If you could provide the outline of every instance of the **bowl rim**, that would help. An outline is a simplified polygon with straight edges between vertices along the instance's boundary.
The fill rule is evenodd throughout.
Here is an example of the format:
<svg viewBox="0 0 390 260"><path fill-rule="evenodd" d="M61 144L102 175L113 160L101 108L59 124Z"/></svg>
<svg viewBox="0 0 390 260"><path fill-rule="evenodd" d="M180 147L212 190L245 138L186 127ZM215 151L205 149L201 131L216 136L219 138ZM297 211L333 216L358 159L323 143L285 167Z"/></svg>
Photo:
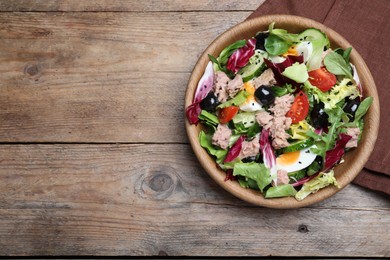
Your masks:
<svg viewBox="0 0 390 260"><path fill-rule="evenodd" d="M199 143L198 136L200 130L200 126L191 125L185 116L185 124L187 135L194 153L203 168L211 178L227 191L237 197L251 204L270 208L287 209L305 207L324 200L332 196L347 186L360 172L364 166L373 150L378 135L380 112L378 94L374 80L366 64L363 59L354 47L350 57L352 65L354 64L358 72L359 76L365 75L365 78L360 78L363 89L363 96L372 96L374 99L373 103L364 118L365 126L361 140L358 147L346 153L344 159L353 162L348 169L345 163L338 165L335 170L341 169L344 173L339 173L336 178L340 188L331 185L311 194L301 201L297 201L294 197L275 198L265 199L261 192L249 189L242 188L237 181L225 181L225 172L220 169L216 166L215 161ZM242 22L232 27L221 34L206 48L197 61L189 79L185 96L184 110L191 104L197 84L204 71L209 60L208 55L218 53L230 43L240 39L246 39L245 33L255 30L260 31L260 27L267 27L270 23L275 22L275 28L283 28L283 24L291 25L306 28L314 27L322 31L328 36L332 47L347 47L352 46L345 38L332 29L318 22L308 18L292 15L267 15L250 19ZM222 46L221 42L227 42Z"/></svg>

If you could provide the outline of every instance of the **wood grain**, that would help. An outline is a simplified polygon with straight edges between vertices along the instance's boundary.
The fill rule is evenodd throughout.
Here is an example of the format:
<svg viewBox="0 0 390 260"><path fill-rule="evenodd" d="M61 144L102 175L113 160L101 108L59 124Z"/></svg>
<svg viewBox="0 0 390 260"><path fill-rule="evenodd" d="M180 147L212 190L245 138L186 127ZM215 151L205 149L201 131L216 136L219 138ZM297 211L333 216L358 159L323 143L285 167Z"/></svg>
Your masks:
<svg viewBox="0 0 390 260"><path fill-rule="evenodd" d="M2 77L0 84L0 142L187 142L184 130L183 110L184 95L189 75L199 56L213 39L220 33L244 19L249 13L245 12L207 13L98 13L0 13L0 70Z"/></svg>
<svg viewBox="0 0 390 260"><path fill-rule="evenodd" d="M68 11L100 11L98 12L107 11L133 12L158 11L158 12L165 11L254 11L264 0L246 1L248 0L215 0L211 1L207 0L188 1L174 0L145 0L141 1L137 0L93 0L89 1L69 0L52 0L48 1L32 0L14 0L12 1L0 1L0 11Z"/></svg>
<svg viewBox="0 0 390 260"><path fill-rule="evenodd" d="M252 255L259 256L276 255L304 256L315 255L340 256L390 256L388 244L390 232L382 232L390 229L389 200L379 195L351 185L330 199L307 208L292 210L275 210L253 206L235 198L220 188L199 166L188 145L170 144L161 145L123 144L78 145L64 144L50 145L33 144L29 145L0 145L0 253L7 255L48 255L52 254L67 255L156 255L160 254L197 256L204 255Z"/></svg>
<svg viewBox="0 0 390 260"><path fill-rule="evenodd" d="M291 210L274 210L253 206L234 197L220 187L204 172L193 153L184 131L183 105L184 94L191 71L202 52L221 33L244 19L264 1L222 0L211 1L147 0L37 1L16 0L12 1L0 1L0 255L118 255L149 256L153 255L190 256L265 256L269 255L310 256L389 256L389 200L384 196L350 185L328 200L306 208Z"/></svg>

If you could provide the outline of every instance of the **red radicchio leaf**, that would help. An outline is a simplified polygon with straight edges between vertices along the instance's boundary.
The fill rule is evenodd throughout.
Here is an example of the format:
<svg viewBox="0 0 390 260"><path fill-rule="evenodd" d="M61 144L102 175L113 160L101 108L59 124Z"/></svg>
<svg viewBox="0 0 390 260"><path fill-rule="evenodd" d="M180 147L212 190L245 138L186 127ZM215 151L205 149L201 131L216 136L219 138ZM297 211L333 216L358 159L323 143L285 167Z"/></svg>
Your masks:
<svg viewBox="0 0 390 260"><path fill-rule="evenodd" d="M210 61L207 66L204 73L198 83L193 100L192 104L186 108L186 116L190 124L195 124L195 125L199 123L199 119L198 116L200 115L201 111L200 102L206 97L213 87L214 81L214 74L213 63Z"/></svg>
<svg viewBox="0 0 390 260"><path fill-rule="evenodd" d="M198 83L195 93L194 97L193 102L199 102L203 100L211 90L213 88L214 80L214 75L213 62L209 61L204 73Z"/></svg>
<svg viewBox="0 0 390 260"><path fill-rule="evenodd" d="M343 156L345 152L345 147L348 142L352 137L349 135L343 134L339 134L339 138L336 142L335 146L333 149L326 152L324 172L326 172L329 170L340 161Z"/></svg>
<svg viewBox="0 0 390 260"><path fill-rule="evenodd" d="M296 182L291 184L294 187L300 186L314 178L319 174L319 172L311 176L307 176L301 179Z"/></svg>
<svg viewBox="0 0 390 260"><path fill-rule="evenodd" d="M186 110L186 116L190 124L195 124L196 126L199 122L199 120L198 116L200 115L201 111L200 102L194 102L194 103L187 107Z"/></svg>
<svg viewBox="0 0 390 260"><path fill-rule="evenodd" d="M242 146L242 144L245 139L245 137L244 136L240 136L236 142L233 145L228 152L224 161L224 163L230 162L237 158L240 153Z"/></svg>
<svg viewBox="0 0 390 260"><path fill-rule="evenodd" d="M251 57L253 56L255 52L255 48L256 40L254 39L249 39L246 44L246 45L234 51L232 55L229 58L226 66L228 70L233 71L231 72L237 73L238 70L246 65Z"/></svg>
<svg viewBox="0 0 390 260"><path fill-rule="evenodd" d="M272 148L269 138L269 130L267 130L263 129L260 135L260 148L262 152L263 156L263 160L266 167L270 169L274 167L276 164L276 157Z"/></svg>
<svg viewBox="0 0 390 260"><path fill-rule="evenodd" d="M288 67L292 65L296 62L301 63L303 63L303 55L298 56L294 56L288 55L284 61L280 63L273 63L271 60L265 59L264 60L268 68L271 68L274 74L276 80L279 86L282 86L287 83L297 87L297 86L301 85L294 81L282 75L282 72Z"/></svg>
<svg viewBox="0 0 390 260"><path fill-rule="evenodd" d="M226 176L224 180L225 182L229 180L232 181L236 181L238 178L237 177L233 175L233 171L232 169L228 169L227 171L226 169Z"/></svg>

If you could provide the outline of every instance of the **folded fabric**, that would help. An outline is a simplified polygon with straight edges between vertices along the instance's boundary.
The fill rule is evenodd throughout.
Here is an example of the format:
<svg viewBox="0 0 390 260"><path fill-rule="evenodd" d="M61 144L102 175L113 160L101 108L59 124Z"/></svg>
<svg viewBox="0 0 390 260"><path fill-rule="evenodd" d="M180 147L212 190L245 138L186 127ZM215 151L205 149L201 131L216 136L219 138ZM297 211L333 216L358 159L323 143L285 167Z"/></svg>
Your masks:
<svg viewBox="0 0 390 260"><path fill-rule="evenodd" d="M390 58L390 24L388 16L390 12L390 6L388 0L373 0L369 1L361 0L266 0L261 6L248 17L248 19L260 16L272 14L288 14L306 17L320 22L336 31L349 41L364 59L371 72L376 83L380 100L381 114L379 134L374 150L364 168L353 182L354 183L367 188L385 193L390 195L390 138L386 137L390 130L390 111L387 104L390 99L390 92L388 88L390 84L390 75L388 66Z"/></svg>

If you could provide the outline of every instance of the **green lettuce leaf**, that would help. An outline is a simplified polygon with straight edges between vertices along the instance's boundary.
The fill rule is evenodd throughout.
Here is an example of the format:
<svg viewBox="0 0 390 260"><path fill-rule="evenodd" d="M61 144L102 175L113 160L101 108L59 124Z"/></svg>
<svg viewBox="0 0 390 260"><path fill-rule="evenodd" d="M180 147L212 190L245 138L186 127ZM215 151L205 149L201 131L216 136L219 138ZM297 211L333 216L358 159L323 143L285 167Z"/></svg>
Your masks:
<svg viewBox="0 0 390 260"><path fill-rule="evenodd" d="M266 38L264 46L267 52L271 55L275 56L280 55L286 52L289 48L291 44L290 44L278 36L276 35L271 34Z"/></svg>
<svg viewBox="0 0 390 260"><path fill-rule="evenodd" d="M323 188L329 185L335 185L336 187L340 187L339 186L332 170L328 173L324 173L322 172L317 176L303 185L300 191L299 191L295 194L295 198L299 201L303 200L305 198L312 193L314 193Z"/></svg>
<svg viewBox="0 0 390 260"><path fill-rule="evenodd" d="M201 112L198 118L206 123L210 124L211 125L217 126L219 123L218 117L215 115L205 110L201 110Z"/></svg>
<svg viewBox="0 0 390 260"><path fill-rule="evenodd" d="M284 185L283 185L271 187L265 192L265 198L271 198L284 197L295 196L297 192L294 187L290 184L286 184Z"/></svg>
<svg viewBox="0 0 390 260"><path fill-rule="evenodd" d="M346 114L340 106L336 106L335 108L330 110L325 110L329 117L328 120L330 126L327 133L324 132L320 135L316 133L310 128L306 134L306 135L313 138L315 140L315 144L311 150L313 152L325 158L326 152L327 151L333 148L336 141L342 129L345 125L342 119Z"/></svg>
<svg viewBox="0 0 390 260"><path fill-rule="evenodd" d="M269 169L263 164L255 163L256 162L253 162L249 163L236 163L234 166L233 171L233 175L236 176L241 176L251 180L255 181L259 189L263 192L264 188L270 184L272 180Z"/></svg>
<svg viewBox="0 0 390 260"><path fill-rule="evenodd" d="M342 56L338 53L333 51L327 54L324 59L324 64L327 70L332 73L336 75L340 75L348 77L348 78L353 79L353 78L350 67L345 60L343 56Z"/></svg>
<svg viewBox="0 0 390 260"><path fill-rule="evenodd" d="M336 107L338 103L347 97L353 99L361 95L355 83L353 83L351 79L345 78L341 82L336 85L329 91L323 92L316 87L312 85L309 81L304 81L304 87L307 92L314 96L314 100L321 101L325 104L325 109L332 109Z"/></svg>
<svg viewBox="0 0 390 260"><path fill-rule="evenodd" d="M354 122L357 122L365 115L372 104L373 102L373 97L366 97L360 104L356 112L355 113L355 117Z"/></svg>
<svg viewBox="0 0 390 260"><path fill-rule="evenodd" d="M205 149L206 149L209 154L214 156L215 158L216 156L216 161L218 164L222 163L228 151L217 147L212 144L212 136L211 134L207 134L203 131L201 131L199 135L199 141L201 146Z"/></svg>

